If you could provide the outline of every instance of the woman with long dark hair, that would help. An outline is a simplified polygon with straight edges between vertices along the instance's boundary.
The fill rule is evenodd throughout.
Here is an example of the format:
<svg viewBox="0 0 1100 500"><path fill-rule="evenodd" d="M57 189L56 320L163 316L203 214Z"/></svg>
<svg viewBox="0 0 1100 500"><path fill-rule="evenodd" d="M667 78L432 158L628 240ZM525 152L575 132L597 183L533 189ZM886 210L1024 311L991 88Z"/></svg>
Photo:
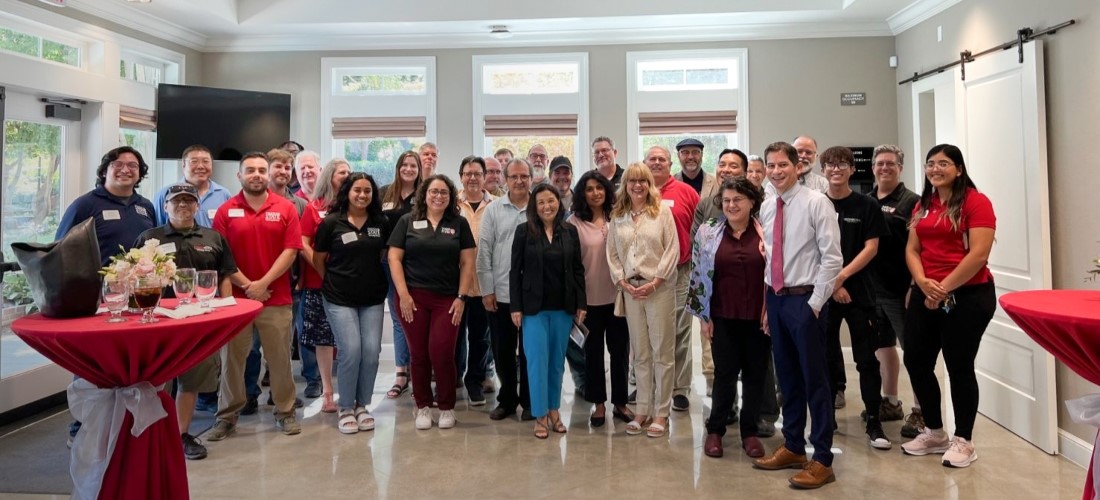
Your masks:
<svg viewBox="0 0 1100 500"><path fill-rule="evenodd" d="M522 328L524 338L523 347L526 356L532 415L536 418L534 432L536 438L547 439L550 430L565 434L566 428L559 413L562 381L565 368L565 355L574 321L584 323L586 313L586 297L584 268L581 258L581 248L576 227L564 222L565 207L561 205L561 196L556 187L546 183L535 186L527 210L527 222L517 226L512 248L512 263L509 280L511 300L510 307L512 320L517 328Z"/></svg>
<svg viewBox="0 0 1100 500"><path fill-rule="evenodd" d="M941 144L932 148L926 155L924 188L909 225L910 229L906 253L906 261L914 281L907 309L905 362L917 400L921 403L925 427L915 439L901 446L907 455L943 454L942 464L949 467L968 467L977 457L972 435L978 407L978 388L974 363L982 336L996 309L996 297L992 274L986 265L995 235L996 220L991 201L978 190L969 176L962 153L955 145ZM949 440L942 421L940 385L934 369L941 350L948 373L955 419L955 437Z"/></svg>
<svg viewBox="0 0 1100 500"><path fill-rule="evenodd" d="M614 406L613 416L627 422L633 420L634 414L628 407L629 333L625 318L613 315L617 289L612 279L606 251L609 222L615 199L614 187L610 181L593 169L583 174L574 188L572 214L566 221L576 227L580 239L581 255L584 266L587 303L587 314L584 324L589 332L585 344L585 400L595 404L589 423L594 427L602 427L606 421L607 385L605 381L605 338L610 360L611 400Z"/></svg>
<svg viewBox="0 0 1100 500"><path fill-rule="evenodd" d="M401 217L411 211L415 194L421 183L421 162L418 152L410 150L401 154L396 162L393 182L382 187L380 195L383 213L392 225L396 223ZM387 392L387 398L396 399L408 389L409 385L408 367L410 363L410 356L407 342L398 312L397 297L393 284L388 259L384 259L383 268L390 283L387 299L393 327L395 358L395 382Z"/></svg>
<svg viewBox="0 0 1100 500"><path fill-rule="evenodd" d="M340 354L337 360L337 382L340 395L338 409L338 428L341 433L350 434L374 429L374 420L369 411L378 367L383 325L383 305L388 289L388 283L382 271L382 259L389 234L389 225L382 213L380 199L376 195L377 185L372 177L364 173L356 172L347 177L335 197L333 205L318 227L314 239L313 265L321 277L324 309Z"/></svg>

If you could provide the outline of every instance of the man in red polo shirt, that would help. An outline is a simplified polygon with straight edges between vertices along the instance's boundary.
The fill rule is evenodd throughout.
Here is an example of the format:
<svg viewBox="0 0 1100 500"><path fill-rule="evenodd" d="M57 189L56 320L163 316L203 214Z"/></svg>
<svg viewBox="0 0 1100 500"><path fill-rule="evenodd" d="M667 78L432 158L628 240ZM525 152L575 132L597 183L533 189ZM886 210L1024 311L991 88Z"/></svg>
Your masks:
<svg viewBox="0 0 1100 500"><path fill-rule="evenodd" d="M674 382L672 409L676 411L686 411L689 407L688 393L690 389L692 374L691 333L691 316L685 309L687 301L691 256L691 229L694 213L700 200L699 194L690 185L671 177L671 156L669 150L661 146L653 146L647 151L645 162L651 171L662 198L662 203L670 208L676 225L680 254L677 270L676 303L675 307L676 323Z"/></svg>
<svg viewBox="0 0 1100 500"><path fill-rule="evenodd" d="M246 154L241 161L237 175L243 189L219 208L214 219L213 228L225 237L233 254L239 261L239 272L232 278L234 297L261 300L265 306L258 317L241 331L224 349L223 364L225 372L221 378L219 408L215 425L205 434L208 441L222 441L236 430L236 421L247 400L243 376L246 358L251 347L253 326L257 329L270 374L271 390L275 405L276 427L287 435L299 434L302 429L296 419L294 406L295 390L290 364L291 302L290 284L288 271L302 245L298 214L293 204L269 190L268 163L266 156L259 152Z"/></svg>

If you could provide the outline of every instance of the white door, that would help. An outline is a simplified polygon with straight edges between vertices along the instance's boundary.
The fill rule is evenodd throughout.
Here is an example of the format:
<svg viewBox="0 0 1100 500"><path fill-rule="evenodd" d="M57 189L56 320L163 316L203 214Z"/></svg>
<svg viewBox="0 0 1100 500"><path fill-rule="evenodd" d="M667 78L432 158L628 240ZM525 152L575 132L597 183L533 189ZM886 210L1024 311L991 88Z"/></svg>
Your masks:
<svg viewBox="0 0 1100 500"><path fill-rule="evenodd" d="M1021 63L1016 48L981 57L966 65L964 81L959 66L941 76L954 82L946 86L944 81L913 87L915 143L926 150L930 145L928 111L934 109L935 135L939 142L951 142L961 147L974 182L991 200L998 219L997 235L988 264L994 275L998 297L1006 292L1052 288L1042 41L1026 42ZM976 363L980 394L979 412L1049 453L1057 453L1057 426L1054 358L1035 343L999 308L984 335ZM934 104L928 103L929 91L935 95Z"/></svg>

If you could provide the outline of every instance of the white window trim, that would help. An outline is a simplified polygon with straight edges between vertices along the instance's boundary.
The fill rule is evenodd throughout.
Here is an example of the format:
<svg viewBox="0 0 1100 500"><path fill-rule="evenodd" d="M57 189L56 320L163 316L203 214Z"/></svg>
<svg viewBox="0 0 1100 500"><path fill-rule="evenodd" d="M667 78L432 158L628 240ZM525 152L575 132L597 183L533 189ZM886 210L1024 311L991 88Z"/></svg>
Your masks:
<svg viewBox="0 0 1100 500"><path fill-rule="evenodd" d="M485 149L486 139L484 131L484 120L485 112L483 106L486 95L483 91L483 66L493 64L524 63L554 63L569 62L578 64L578 85L577 134L572 159L577 165L574 171L581 172L588 169L579 167L583 158L587 158L587 143L589 136L589 73L587 52L575 52L573 53L544 53L522 54L476 55L472 57L473 79L473 102L472 150L474 154ZM536 98L541 94L520 94ZM532 114L518 109L518 114ZM485 151L483 155L492 155L493 151ZM516 94L505 94L509 97L516 97ZM501 96L494 94L489 98ZM522 153L516 151L517 157ZM555 95L569 95L567 94L551 94Z"/></svg>
<svg viewBox="0 0 1100 500"><path fill-rule="evenodd" d="M740 149L748 154L751 149L749 130L749 123L748 50L747 48L730 48L724 49L683 50L627 52L627 70L626 143L627 163L641 161L642 152L639 131L638 112L635 96L642 91L638 90L637 73L637 66L639 62L659 60L691 59L717 59L734 57L738 59L738 81L737 88L727 90L740 93L742 106L737 110L737 142Z"/></svg>
<svg viewBox="0 0 1100 500"><path fill-rule="evenodd" d="M426 69L426 85L424 97L426 101L426 128L425 141L436 142L437 119L436 90L436 64L435 57L428 56L424 57L321 57L321 145L318 152L325 158L334 158L333 145L334 141L331 129L333 115L331 107L333 83L332 74L335 69L350 67L396 68L422 67ZM390 94L367 94L371 97L383 97ZM403 96L410 96L410 94L392 94Z"/></svg>
<svg viewBox="0 0 1100 500"><path fill-rule="evenodd" d="M90 50L96 41L84 37L80 37L56 28L12 15L5 12L0 12L0 27L36 37L43 41L47 40L78 48L78 64L72 65L47 59L41 56L33 56L4 50L5 53L53 64L57 64L66 67L87 70Z"/></svg>

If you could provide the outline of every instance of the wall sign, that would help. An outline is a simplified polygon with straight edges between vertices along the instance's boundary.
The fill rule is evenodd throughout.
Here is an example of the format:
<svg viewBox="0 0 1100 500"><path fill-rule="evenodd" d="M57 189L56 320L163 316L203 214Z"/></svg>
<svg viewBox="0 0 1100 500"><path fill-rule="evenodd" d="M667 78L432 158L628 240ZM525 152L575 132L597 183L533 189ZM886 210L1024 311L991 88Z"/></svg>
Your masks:
<svg viewBox="0 0 1100 500"><path fill-rule="evenodd" d="M866 93L862 92L841 93L841 105L843 106L866 105Z"/></svg>

